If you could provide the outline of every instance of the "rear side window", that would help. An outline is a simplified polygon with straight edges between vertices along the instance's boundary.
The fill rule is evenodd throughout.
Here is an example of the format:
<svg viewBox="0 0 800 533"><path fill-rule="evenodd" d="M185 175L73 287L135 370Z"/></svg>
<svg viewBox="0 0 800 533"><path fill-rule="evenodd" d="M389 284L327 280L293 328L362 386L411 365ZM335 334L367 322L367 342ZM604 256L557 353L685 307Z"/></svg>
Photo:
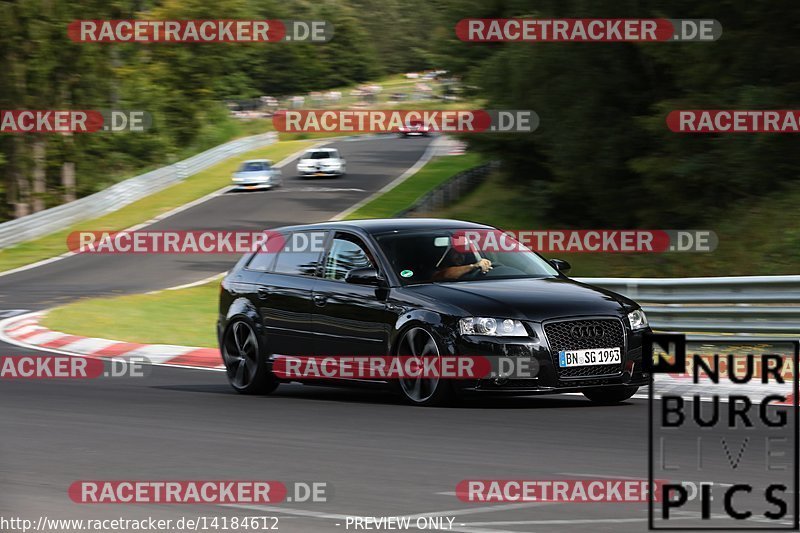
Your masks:
<svg viewBox="0 0 800 533"><path fill-rule="evenodd" d="M309 276L315 276L320 263L324 248L325 232L316 232L298 232L290 235L285 245L278 255L273 271L276 273Z"/></svg>
<svg viewBox="0 0 800 533"><path fill-rule="evenodd" d="M246 267L250 270L263 271L265 272L270 270L278 253L270 251L264 251L262 252L258 252L250 261Z"/></svg>

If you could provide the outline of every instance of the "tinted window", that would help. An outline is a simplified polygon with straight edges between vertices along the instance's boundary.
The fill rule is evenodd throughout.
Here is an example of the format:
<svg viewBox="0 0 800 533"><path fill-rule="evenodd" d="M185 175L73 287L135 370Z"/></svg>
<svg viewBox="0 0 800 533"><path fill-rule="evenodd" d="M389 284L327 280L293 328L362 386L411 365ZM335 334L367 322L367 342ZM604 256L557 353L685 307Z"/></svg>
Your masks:
<svg viewBox="0 0 800 533"><path fill-rule="evenodd" d="M269 271L272 265L277 254L274 252L268 252L259 252L252 258L247 266L248 269L252 270L265 271Z"/></svg>
<svg viewBox="0 0 800 533"><path fill-rule="evenodd" d="M332 243L331 248L326 261L324 275L325 279L339 280L343 280L348 271L355 269L374 266L366 250L366 246L357 238L345 235L337 234Z"/></svg>
<svg viewBox="0 0 800 533"><path fill-rule="evenodd" d="M315 275L320 262L324 244L324 232L301 232L293 234L286 240L286 244L279 254L273 270L277 273L311 276Z"/></svg>
<svg viewBox="0 0 800 533"><path fill-rule="evenodd" d="M336 158L338 157L335 152L323 151L314 151L307 154L305 158L310 159L317 159Z"/></svg>

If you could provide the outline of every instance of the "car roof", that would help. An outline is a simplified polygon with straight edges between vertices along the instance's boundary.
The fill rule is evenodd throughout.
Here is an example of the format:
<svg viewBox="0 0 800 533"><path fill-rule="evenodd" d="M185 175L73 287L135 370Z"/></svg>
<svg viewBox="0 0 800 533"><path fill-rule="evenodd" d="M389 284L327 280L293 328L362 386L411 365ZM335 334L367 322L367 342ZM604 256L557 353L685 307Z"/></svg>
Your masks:
<svg viewBox="0 0 800 533"><path fill-rule="evenodd" d="M334 148L329 148L323 147L321 148L314 148L308 149L307 148L306 153L312 152L325 151L334 152L338 150Z"/></svg>
<svg viewBox="0 0 800 533"><path fill-rule="evenodd" d="M244 162L241 164L254 163L262 163L266 162L267 163L271 163L272 161L268 159L253 159L251 160L242 161Z"/></svg>
<svg viewBox="0 0 800 533"><path fill-rule="evenodd" d="M273 231L327 230L329 229L358 230L374 235L384 234L396 232L404 232L446 229L494 229L490 226L466 221L432 218L389 218L385 219L373 219L337 221L281 227Z"/></svg>

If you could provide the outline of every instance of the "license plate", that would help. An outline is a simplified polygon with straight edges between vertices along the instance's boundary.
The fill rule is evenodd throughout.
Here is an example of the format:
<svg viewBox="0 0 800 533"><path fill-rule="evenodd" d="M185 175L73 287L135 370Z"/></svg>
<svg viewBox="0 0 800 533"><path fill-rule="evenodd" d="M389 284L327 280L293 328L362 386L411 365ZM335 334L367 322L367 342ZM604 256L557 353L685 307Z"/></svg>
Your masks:
<svg viewBox="0 0 800 533"><path fill-rule="evenodd" d="M559 351L559 367L565 368L566 367L589 366L621 363L621 351L619 347L614 348L603 348L576 350L565 350Z"/></svg>

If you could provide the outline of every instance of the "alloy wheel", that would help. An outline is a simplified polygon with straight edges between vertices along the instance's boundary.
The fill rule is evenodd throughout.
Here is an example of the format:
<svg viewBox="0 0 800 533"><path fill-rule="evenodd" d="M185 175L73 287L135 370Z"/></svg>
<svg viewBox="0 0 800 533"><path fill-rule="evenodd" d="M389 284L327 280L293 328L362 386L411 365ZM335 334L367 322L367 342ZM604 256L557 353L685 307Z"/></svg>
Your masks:
<svg viewBox="0 0 800 533"><path fill-rule="evenodd" d="M411 357L417 360L418 367L422 369L424 358L440 357L439 349L432 335L426 330L420 327L414 327L405 333L398 347L398 356ZM436 392L439 385L439 378L413 377L399 379L400 387L407 398L415 403L423 403L431 399Z"/></svg>
<svg viewBox="0 0 800 533"><path fill-rule="evenodd" d="M223 345L223 358L229 380L232 386L238 390L246 389L254 380L258 371L259 360L258 345L255 333L248 323L236 320L228 330Z"/></svg>

